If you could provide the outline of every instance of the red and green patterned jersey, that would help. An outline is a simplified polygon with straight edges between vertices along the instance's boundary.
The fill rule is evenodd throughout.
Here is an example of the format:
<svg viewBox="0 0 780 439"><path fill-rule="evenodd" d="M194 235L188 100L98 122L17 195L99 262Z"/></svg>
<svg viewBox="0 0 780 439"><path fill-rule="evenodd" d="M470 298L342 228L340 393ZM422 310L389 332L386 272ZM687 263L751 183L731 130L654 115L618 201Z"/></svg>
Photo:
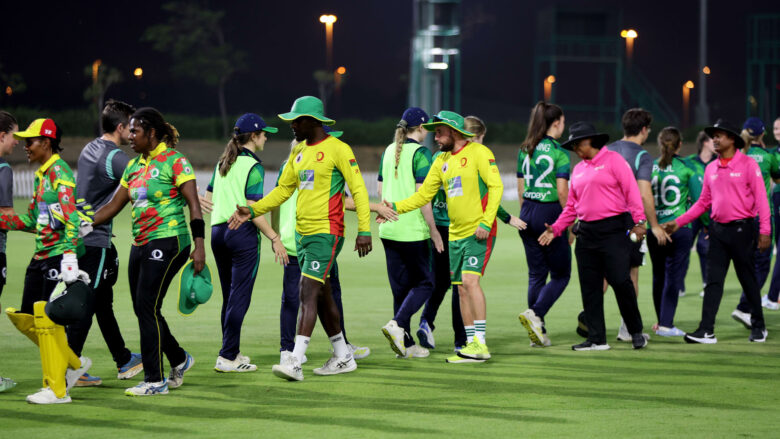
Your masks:
<svg viewBox="0 0 780 439"><path fill-rule="evenodd" d="M190 163L182 153L168 147L162 142L145 158L140 155L129 162L119 183L127 189L132 205L132 229L135 240L133 245L142 246L151 240L176 236L181 236L184 240L182 246L190 245L189 232L184 211L186 202L179 188L185 183L195 179L194 172Z"/></svg>
<svg viewBox="0 0 780 439"><path fill-rule="evenodd" d="M261 215L280 205L298 189L298 196L296 208L296 231L303 236L324 233L344 237L344 195L345 183L349 188L355 203L358 219L358 235L370 236L370 215L368 193L353 152L349 145L332 136L327 136L323 141L309 145L304 141L295 146L278 181L278 186L261 200L250 206L256 216Z"/></svg>
<svg viewBox="0 0 780 439"><path fill-rule="evenodd" d="M35 190L25 215L0 215L0 228L7 230L13 230L36 231L36 245L34 259L45 259L67 253L74 253L78 255L83 253L82 241L78 236L80 220L76 211L76 183L70 166L56 153L36 171L34 180Z"/></svg>
<svg viewBox="0 0 780 439"><path fill-rule="evenodd" d="M448 214L450 219L449 241L453 241L465 238L475 233L478 226L495 233L495 220L503 192L503 184L492 151L482 144L471 142L455 153L445 152L437 156L424 182L415 194L404 200L395 203L395 207L399 214L419 208L431 201L438 192L440 187L445 190Z"/></svg>

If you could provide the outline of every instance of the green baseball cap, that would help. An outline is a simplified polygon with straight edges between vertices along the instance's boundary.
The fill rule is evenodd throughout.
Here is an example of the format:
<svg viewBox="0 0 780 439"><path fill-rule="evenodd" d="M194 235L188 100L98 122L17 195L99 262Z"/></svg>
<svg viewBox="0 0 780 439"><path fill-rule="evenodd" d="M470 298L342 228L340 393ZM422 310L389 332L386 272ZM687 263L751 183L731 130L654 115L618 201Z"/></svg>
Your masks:
<svg viewBox="0 0 780 439"><path fill-rule="evenodd" d="M189 260L182 269L180 275L179 294L178 309L181 314L186 315L192 314L198 305L206 303L210 299L213 290L211 273L208 265L204 265L203 270L196 274L194 274L193 260Z"/></svg>
<svg viewBox="0 0 780 439"><path fill-rule="evenodd" d="M295 100L290 112L277 115L279 118L287 122L290 122L300 117L306 116L311 117L321 122L325 125L334 125L336 121L325 117L323 104L321 100L312 96L304 96Z"/></svg>
<svg viewBox="0 0 780 439"><path fill-rule="evenodd" d="M423 128L429 131L435 131L435 127L438 125L445 125L461 133L466 137L473 137L474 134L464 129L465 121L463 117L455 112L447 111L440 111L438 114L434 115L428 123L422 124Z"/></svg>

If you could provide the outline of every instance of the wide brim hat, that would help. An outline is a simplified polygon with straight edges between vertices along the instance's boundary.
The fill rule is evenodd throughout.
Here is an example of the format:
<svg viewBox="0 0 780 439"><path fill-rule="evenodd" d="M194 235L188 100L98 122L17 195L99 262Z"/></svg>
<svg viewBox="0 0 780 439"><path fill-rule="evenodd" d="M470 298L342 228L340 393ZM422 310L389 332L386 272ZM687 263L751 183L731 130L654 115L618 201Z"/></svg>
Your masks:
<svg viewBox="0 0 780 439"><path fill-rule="evenodd" d="M441 111L433 116L429 122L422 124L423 128L428 131L435 131L436 126L442 125L447 126L461 133L465 137L474 137L475 134L465 130L465 119L460 115L454 112L448 111Z"/></svg>
<svg viewBox="0 0 780 439"><path fill-rule="evenodd" d="M572 151L575 143L588 138L592 139L591 145L595 148L600 149L609 141L609 136L605 133L599 133L592 124L585 122L576 122L570 126L569 131L570 134L568 139L559 146L567 150Z"/></svg>
<svg viewBox="0 0 780 439"><path fill-rule="evenodd" d="M278 117L286 122L290 122L300 117L309 116L321 122L325 125L331 125L335 124L335 120L328 118L324 115L324 107L321 100L312 96L304 96L295 100L291 109L290 112L279 114Z"/></svg>
<svg viewBox="0 0 780 439"><path fill-rule="evenodd" d="M48 137L54 139L57 137L57 127L52 119L42 118L33 121L25 131L17 132L13 134L15 138L20 139L40 137Z"/></svg>
<svg viewBox="0 0 780 439"><path fill-rule="evenodd" d="M189 260L184 266L180 273L178 310L182 315L191 315L199 305L207 302L211 297L213 290L211 273L207 264L204 264L204 269L195 275L193 261Z"/></svg>
<svg viewBox="0 0 780 439"><path fill-rule="evenodd" d="M731 135L734 139L735 144L736 148L740 149L744 147L745 145L744 139L742 139L740 132L736 127L732 125L727 121L723 119L718 119L714 125L704 128L705 133L711 138L713 138L716 131L721 131L726 132Z"/></svg>

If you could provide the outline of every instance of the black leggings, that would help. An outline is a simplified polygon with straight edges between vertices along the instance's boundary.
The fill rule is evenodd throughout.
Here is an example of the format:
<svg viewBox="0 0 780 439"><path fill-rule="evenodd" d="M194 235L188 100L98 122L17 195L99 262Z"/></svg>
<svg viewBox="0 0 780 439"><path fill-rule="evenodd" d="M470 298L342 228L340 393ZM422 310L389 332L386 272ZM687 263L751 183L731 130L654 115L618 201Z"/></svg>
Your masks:
<svg viewBox="0 0 780 439"><path fill-rule="evenodd" d="M161 311L162 303L171 281L185 263L189 255L190 245L180 247L180 239L185 237L170 237L152 240L141 246L133 246L130 253L128 270L130 289L134 310L139 322L140 340L146 382L158 382L163 380L162 354L164 353L173 368L186 360L186 354L171 333Z"/></svg>

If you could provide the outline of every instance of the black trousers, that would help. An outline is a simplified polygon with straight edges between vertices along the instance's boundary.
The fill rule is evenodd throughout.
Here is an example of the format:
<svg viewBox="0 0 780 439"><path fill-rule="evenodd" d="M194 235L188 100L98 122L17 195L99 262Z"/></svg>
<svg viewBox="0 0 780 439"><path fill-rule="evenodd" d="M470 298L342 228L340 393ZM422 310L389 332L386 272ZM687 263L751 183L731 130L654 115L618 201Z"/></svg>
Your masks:
<svg viewBox="0 0 780 439"><path fill-rule="evenodd" d="M33 314L33 304L38 301L48 301L51 294L58 282L59 273L62 255L59 255L40 260L32 259L26 270L20 312L28 314Z"/></svg>
<svg viewBox="0 0 780 439"><path fill-rule="evenodd" d="M118 368L130 361L131 352L127 349L116 319L113 308L113 287L117 281L119 263L116 249L112 243L111 248L105 248L90 246L85 246L85 253L79 260L79 269L88 273L94 293L94 313L103 337L112 357ZM83 320L67 327L68 343L76 355L81 356L82 351L93 321L93 316L89 315Z"/></svg>
<svg viewBox="0 0 780 439"><path fill-rule="evenodd" d="M603 306L603 282L605 278L614 291L621 314L630 334L642 333L642 322L636 299L636 293L630 277L630 254L632 246L626 232L633 223L628 213L600 220L588 222L581 221L577 233L576 256L586 323L588 327L588 341L599 344L606 344L606 333Z"/></svg>
<svg viewBox="0 0 780 439"><path fill-rule="evenodd" d="M162 357L164 353L171 366L175 367L186 360L186 354L171 333L166 321L161 313L162 303L171 281L185 263L189 255L190 246L179 248L179 237L171 237L151 240L145 245L132 247L129 259L128 275L134 310L139 322L141 349L146 382L160 382L163 378Z"/></svg>
<svg viewBox="0 0 780 439"><path fill-rule="evenodd" d="M754 328L764 329L765 325L761 303L760 291L755 271L755 251L757 247L758 227L756 220L752 218L728 223L722 223L712 222L710 229L710 246L707 258L707 281L702 310L702 319L698 328L710 333L714 333L714 324L723 293L725 280L731 260L733 261L737 276L752 311L751 321Z"/></svg>

